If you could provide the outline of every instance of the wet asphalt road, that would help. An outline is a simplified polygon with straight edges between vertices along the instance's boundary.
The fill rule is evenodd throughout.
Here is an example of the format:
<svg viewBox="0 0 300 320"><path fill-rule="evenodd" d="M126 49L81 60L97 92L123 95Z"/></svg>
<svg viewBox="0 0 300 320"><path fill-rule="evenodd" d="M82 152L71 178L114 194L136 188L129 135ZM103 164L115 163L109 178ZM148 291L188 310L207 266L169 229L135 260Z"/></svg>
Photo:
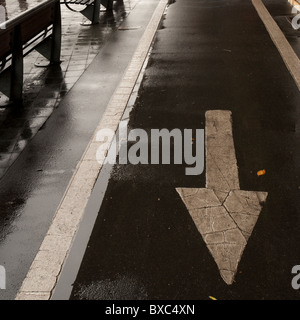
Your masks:
<svg viewBox="0 0 300 320"><path fill-rule="evenodd" d="M228 287L221 278L216 265L175 188L180 187L205 187L205 176L185 176L184 165L115 165L105 195L71 294L70 299L208 299L209 295L221 299L300 299L300 292L291 287L291 268L300 263L299 236L300 221L299 208L299 116L300 94L293 80L249 0L213 1L178 0L170 6L157 35L136 103L130 115L129 127L149 130L153 128L204 129L204 111L219 109L233 111L233 133L238 164L241 189L255 191L268 191L268 198L243 254L234 283ZM256 171L266 169L266 175L258 177ZM76 253L76 245L72 250Z"/></svg>

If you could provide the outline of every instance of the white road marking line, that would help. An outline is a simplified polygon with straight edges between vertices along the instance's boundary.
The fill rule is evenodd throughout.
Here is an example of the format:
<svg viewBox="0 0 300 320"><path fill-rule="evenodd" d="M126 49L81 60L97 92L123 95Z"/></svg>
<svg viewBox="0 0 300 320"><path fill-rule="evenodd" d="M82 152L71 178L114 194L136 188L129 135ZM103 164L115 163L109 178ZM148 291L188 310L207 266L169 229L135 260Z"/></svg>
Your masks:
<svg viewBox="0 0 300 320"><path fill-rule="evenodd" d="M121 82L115 91L97 128L82 158L79 162L62 200L57 210L52 223L21 287L15 298L17 300L29 300L50 299L52 291L54 288L63 264L67 256L95 183L104 161L100 164L96 158L96 154L98 147L103 143L96 140L97 132L102 129L111 129L116 132L126 106L137 79L142 68L148 52L168 2L167 0L160 0L142 37Z"/></svg>
<svg viewBox="0 0 300 320"><path fill-rule="evenodd" d="M239 189L239 183L237 162L236 158L232 132L231 111L214 110L206 112L206 125L205 129L206 141L206 188L176 188L209 250L215 261L219 269L222 278L229 285L233 283L240 259L260 213L262 208L262 204L267 198L267 192L244 191Z"/></svg>
<svg viewBox="0 0 300 320"><path fill-rule="evenodd" d="M276 46L284 61L290 73L294 79L300 91L300 61L296 54L290 45L283 33L278 26L264 5L261 0L251 0L257 12L265 26L272 40Z"/></svg>

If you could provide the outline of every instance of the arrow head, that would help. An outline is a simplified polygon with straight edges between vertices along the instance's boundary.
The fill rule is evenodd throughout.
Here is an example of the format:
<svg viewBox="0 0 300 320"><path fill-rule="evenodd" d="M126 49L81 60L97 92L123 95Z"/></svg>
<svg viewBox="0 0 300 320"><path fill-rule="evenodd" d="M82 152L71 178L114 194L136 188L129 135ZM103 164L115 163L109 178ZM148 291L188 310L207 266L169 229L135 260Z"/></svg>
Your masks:
<svg viewBox="0 0 300 320"><path fill-rule="evenodd" d="M206 244L216 263L223 279L228 285L232 284L243 252L261 211L263 203L267 200L267 192L260 192L237 190L232 190L226 193L214 191L213 189L203 188L176 188L191 216L197 228Z"/></svg>

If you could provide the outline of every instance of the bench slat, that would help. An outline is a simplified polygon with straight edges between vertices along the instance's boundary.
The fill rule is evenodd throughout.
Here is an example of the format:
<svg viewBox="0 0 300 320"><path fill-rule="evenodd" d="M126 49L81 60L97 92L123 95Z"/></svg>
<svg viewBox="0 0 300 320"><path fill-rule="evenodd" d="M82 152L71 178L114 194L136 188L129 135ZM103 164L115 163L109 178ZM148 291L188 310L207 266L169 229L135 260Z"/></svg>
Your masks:
<svg viewBox="0 0 300 320"><path fill-rule="evenodd" d="M71 4L86 5L92 4L95 1L93 0L66 0L61 3L67 4Z"/></svg>
<svg viewBox="0 0 300 320"><path fill-rule="evenodd" d="M0 49L0 61L2 61L5 57L11 53L11 44L10 46L11 39L11 35L9 31L5 31L7 32L3 32L0 37L0 44L1 42Z"/></svg>
<svg viewBox="0 0 300 320"><path fill-rule="evenodd" d="M41 12L40 11L39 15L33 17L29 20L25 21L21 24L22 36L22 40L23 44L24 44L29 41L32 37L38 34L44 30L50 25L53 23L53 19L52 8L46 8Z"/></svg>

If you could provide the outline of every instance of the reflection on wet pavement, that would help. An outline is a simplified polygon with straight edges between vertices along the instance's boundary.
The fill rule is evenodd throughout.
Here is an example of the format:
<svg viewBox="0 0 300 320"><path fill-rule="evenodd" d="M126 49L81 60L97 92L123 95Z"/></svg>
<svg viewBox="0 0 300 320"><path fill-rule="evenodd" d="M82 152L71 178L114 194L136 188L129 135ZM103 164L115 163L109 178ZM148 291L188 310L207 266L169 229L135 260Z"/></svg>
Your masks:
<svg viewBox="0 0 300 320"><path fill-rule="evenodd" d="M21 13L27 10L32 8L38 4L39 4L48 0L0 0L0 5L1 5L5 8L7 20L11 19L15 17Z"/></svg>
<svg viewBox="0 0 300 320"><path fill-rule="evenodd" d="M75 299L86 300L144 300L148 298L146 290L141 280L134 275L117 275L115 279L107 279L99 281L93 281L86 285L82 285L78 291L75 295Z"/></svg>
<svg viewBox="0 0 300 320"><path fill-rule="evenodd" d="M100 24L91 26L82 26L81 23L87 20L83 15L71 11L65 6L61 4L62 14L62 48L61 55L62 63L58 66L53 66L46 68L41 68L37 66L47 61L36 51L31 52L24 60L24 107L20 111L13 108L0 108L0 180L8 169L17 158L27 144L42 127L54 110L59 106L59 102L68 92L90 64L112 32L117 29L120 24L135 5L137 0L132 1L128 0L119 0L114 2L114 10L111 12L101 12L100 17ZM0 0L0 4L5 5L9 16L12 12L16 13L30 8L35 4L42 2L44 0L19 0L7 1ZM0 101L7 99L0 91Z"/></svg>

